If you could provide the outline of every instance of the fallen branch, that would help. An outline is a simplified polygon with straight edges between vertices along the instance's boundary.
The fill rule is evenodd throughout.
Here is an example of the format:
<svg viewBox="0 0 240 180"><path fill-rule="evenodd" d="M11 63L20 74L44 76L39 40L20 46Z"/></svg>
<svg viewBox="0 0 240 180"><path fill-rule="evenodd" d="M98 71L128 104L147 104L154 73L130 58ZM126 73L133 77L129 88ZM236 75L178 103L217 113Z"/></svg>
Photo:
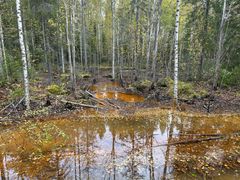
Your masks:
<svg viewBox="0 0 240 180"><path fill-rule="evenodd" d="M9 104L0 111L0 113L6 110L8 107L13 106L14 106L14 103L12 102Z"/></svg>
<svg viewBox="0 0 240 180"><path fill-rule="evenodd" d="M188 134L180 133L178 134L172 134L170 135L184 136L206 136L209 137L207 136L213 137L224 136L224 134L192 134L186 133Z"/></svg>
<svg viewBox="0 0 240 180"><path fill-rule="evenodd" d="M171 146L185 144L189 144L202 142L206 141L217 140L222 139L226 136L219 136L217 137L213 137L205 138L197 139L189 140L181 141L170 143L164 144L153 146L154 147L167 146Z"/></svg>
<svg viewBox="0 0 240 180"><path fill-rule="evenodd" d="M106 106L107 105L111 106L115 108L120 109L120 107L116 105L111 102L104 100L101 99L101 100L97 98L91 93L89 91L85 91L91 98L93 100L101 104Z"/></svg>
<svg viewBox="0 0 240 180"><path fill-rule="evenodd" d="M85 104L75 102L64 100L59 100L63 103L69 103L70 104L79 106L88 108L92 108L99 109L99 107L97 106Z"/></svg>

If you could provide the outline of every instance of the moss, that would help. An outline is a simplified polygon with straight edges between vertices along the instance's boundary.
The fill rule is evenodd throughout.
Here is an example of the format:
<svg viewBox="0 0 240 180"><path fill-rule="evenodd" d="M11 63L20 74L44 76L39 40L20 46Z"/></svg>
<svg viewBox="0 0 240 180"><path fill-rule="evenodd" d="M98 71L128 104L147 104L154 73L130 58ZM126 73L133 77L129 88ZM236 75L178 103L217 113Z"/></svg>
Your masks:
<svg viewBox="0 0 240 180"><path fill-rule="evenodd" d="M15 100L24 96L24 91L23 87L19 86L20 87L16 87L15 89L11 91L9 97L11 100Z"/></svg>
<svg viewBox="0 0 240 180"><path fill-rule="evenodd" d="M150 88L150 87L152 83L151 81L147 80L143 80L138 82L137 82L132 85L132 86L138 90L138 91L142 92L147 89Z"/></svg>
<svg viewBox="0 0 240 180"><path fill-rule="evenodd" d="M85 72L79 74L79 76L80 78L87 79L91 77L91 74L89 73L83 73Z"/></svg>
<svg viewBox="0 0 240 180"><path fill-rule="evenodd" d="M239 90L236 94L237 97L240 97L240 92Z"/></svg>
<svg viewBox="0 0 240 180"><path fill-rule="evenodd" d="M67 81L69 79L70 75L66 73L61 74L61 78L60 76L61 80L62 81Z"/></svg>
<svg viewBox="0 0 240 180"><path fill-rule="evenodd" d="M208 93L205 89L197 90L194 87L192 83L182 82L184 81L179 81L178 84L178 93L180 98L186 99L199 98L205 97L209 94ZM173 91L174 81L172 79L168 79L166 80L167 84L167 87L169 87L169 93L167 93L171 96L173 96Z"/></svg>
<svg viewBox="0 0 240 180"><path fill-rule="evenodd" d="M55 85L57 84L51 84L53 85L49 85L47 88L47 91L52 94L57 95L65 94L67 92L65 91L63 86Z"/></svg>

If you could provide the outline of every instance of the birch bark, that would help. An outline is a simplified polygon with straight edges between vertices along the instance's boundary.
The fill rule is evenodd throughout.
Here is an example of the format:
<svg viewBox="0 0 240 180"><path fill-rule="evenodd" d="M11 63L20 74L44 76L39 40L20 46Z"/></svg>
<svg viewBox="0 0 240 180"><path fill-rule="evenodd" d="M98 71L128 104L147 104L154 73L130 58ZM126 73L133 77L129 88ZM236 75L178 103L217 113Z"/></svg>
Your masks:
<svg viewBox="0 0 240 180"><path fill-rule="evenodd" d="M178 64L179 58L178 49L179 33L179 27L180 11L180 0L177 0L177 7L176 14L175 31L175 52L174 69L174 100L177 105L178 99Z"/></svg>
<svg viewBox="0 0 240 180"><path fill-rule="evenodd" d="M30 109L30 102L29 87L28 70L27 65L26 50L24 42L23 29L22 17L21 10L21 2L20 0L16 0L17 19L18 24L19 40L21 52L22 57L23 71L24 84L25 96L25 104L27 109Z"/></svg>
<svg viewBox="0 0 240 180"><path fill-rule="evenodd" d="M222 57L223 51L222 53L223 49L224 39L224 29L225 23L227 19L226 14L226 8L227 0L224 0L222 16L220 27L219 38L218 43L218 47L216 55L216 60L215 73L213 83L213 88L216 89L217 85L218 77L219 79L219 73L221 64L220 62Z"/></svg>

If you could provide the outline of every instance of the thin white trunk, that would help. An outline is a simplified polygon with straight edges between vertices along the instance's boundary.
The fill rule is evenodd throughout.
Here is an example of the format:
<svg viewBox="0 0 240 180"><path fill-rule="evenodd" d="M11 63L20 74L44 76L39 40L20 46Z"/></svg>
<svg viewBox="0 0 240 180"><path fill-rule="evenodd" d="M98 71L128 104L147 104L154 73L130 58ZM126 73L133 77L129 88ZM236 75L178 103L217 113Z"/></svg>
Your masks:
<svg viewBox="0 0 240 180"><path fill-rule="evenodd" d="M153 5L153 13L151 16L151 8L152 10L151 4L151 0L149 0L148 15L149 13L148 18L148 29L147 44L147 49L146 64L146 71L148 75L149 71L150 58L151 50L152 38L153 30L153 23L155 16L155 10L156 0L154 0Z"/></svg>
<svg viewBox="0 0 240 180"><path fill-rule="evenodd" d="M161 6L162 0L159 0L159 2L157 6L158 8L156 20L157 22L156 21L155 34L155 40L154 47L153 58L152 67L153 77L153 81L155 81L156 77L156 69L157 59L158 45L158 41L160 26L160 20L161 10Z"/></svg>
<svg viewBox="0 0 240 180"><path fill-rule="evenodd" d="M75 46L76 42L75 44L76 30L76 2L74 1L72 8L72 16L71 20L72 28L72 59L73 63L72 61L73 65L72 63L73 67L73 89L75 89L76 85L76 48Z"/></svg>
<svg viewBox="0 0 240 180"><path fill-rule="evenodd" d="M0 45L0 81L2 79L4 75L3 68L3 56L1 44Z"/></svg>
<svg viewBox="0 0 240 180"><path fill-rule="evenodd" d="M67 21L69 21L68 17L69 19L68 11L69 9L67 4L66 3L65 1L64 3L65 8L65 12L66 28L66 36L67 40L68 54L69 66L70 74L70 78L71 82L72 90L74 90L74 81L73 72L72 57L71 44L69 36L69 22Z"/></svg>
<svg viewBox="0 0 240 180"><path fill-rule="evenodd" d="M213 88L216 88L217 86L217 82L219 77L219 73L221 64L221 60L223 52L221 51L223 51L224 37L224 26L227 19L226 14L226 8L227 0L224 0L222 16L220 27L219 38L218 43L218 47L216 55L216 61L215 72L213 84Z"/></svg>
<svg viewBox="0 0 240 180"><path fill-rule="evenodd" d="M24 40L26 51L27 64L29 69L31 68L30 56L30 52L28 42L27 35L27 31L25 22L23 22L24 34Z"/></svg>
<svg viewBox="0 0 240 180"><path fill-rule="evenodd" d="M112 0L112 78L115 79L115 0Z"/></svg>
<svg viewBox="0 0 240 180"><path fill-rule="evenodd" d="M21 51L23 67L23 76L24 80L25 98L25 104L28 110L29 108L30 110L30 104L29 87L28 70L27 65L27 61L25 47L24 41L23 30L22 18L20 0L16 0L17 19L18 24L19 40Z"/></svg>
<svg viewBox="0 0 240 180"><path fill-rule="evenodd" d="M63 41L63 37L62 32L60 32L61 42L61 55L62 69L62 73L65 73L65 65L64 52Z"/></svg>
<svg viewBox="0 0 240 180"><path fill-rule="evenodd" d="M84 51L84 61L85 71L88 71L88 58L87 49L87 45L86 30L85 15L84 8L85 4L84 6L84 0L80 0L81 9L81 13L82 27L82 36Z"/></svg>
<svg viewBox="0 0 240 180"><path fill-rule="evenodd" d="M174 69L174 100L177 105L178 97L178 63L179 59L177 58L179 58L178 49L179 33L179 27L180 11L180 0L177 0L177 6L176 15L175 32L175 52Z"/></svg>

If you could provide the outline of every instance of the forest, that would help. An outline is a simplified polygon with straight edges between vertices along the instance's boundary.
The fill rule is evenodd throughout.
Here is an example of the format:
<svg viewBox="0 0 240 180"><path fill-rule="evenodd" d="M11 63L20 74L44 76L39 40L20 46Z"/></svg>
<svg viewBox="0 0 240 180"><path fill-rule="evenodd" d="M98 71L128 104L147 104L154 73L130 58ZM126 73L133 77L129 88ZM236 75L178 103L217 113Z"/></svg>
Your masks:
<svg viewBox="0 0 240 180"><path fill-rule="evenodd" d="M240 0L0 0L0 151L0 169L1 179L145 179L236 179L240 178L240 16Z"/></svg>

